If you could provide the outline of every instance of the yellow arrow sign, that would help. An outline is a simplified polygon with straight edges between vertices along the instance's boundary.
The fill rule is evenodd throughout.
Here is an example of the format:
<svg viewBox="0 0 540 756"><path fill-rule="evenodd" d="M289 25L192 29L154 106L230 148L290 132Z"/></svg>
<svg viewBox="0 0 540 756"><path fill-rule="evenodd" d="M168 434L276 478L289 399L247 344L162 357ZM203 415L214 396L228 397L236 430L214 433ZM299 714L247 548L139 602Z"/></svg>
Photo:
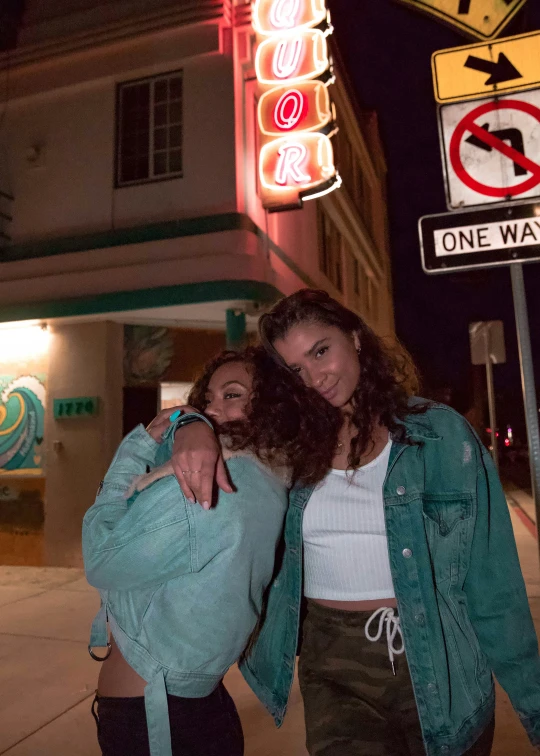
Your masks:
<svg viewBox="0 0 540 756"><path fill-rule="evenodd" d="M531 32L501 39L491 43L481 43L437 51L432 56L432 67L435 97L438 102L445 103L471 99L492 94L520 91L540 86L540 31Z"/></svg>
<svg viewBox="0 0 540 756"><path fill-rule="evenodd" d="M434 15L471 36L480 39L490 39L498 36L510 20L524 4L528 0L398 0L401 2L420 10Z"/></svg>

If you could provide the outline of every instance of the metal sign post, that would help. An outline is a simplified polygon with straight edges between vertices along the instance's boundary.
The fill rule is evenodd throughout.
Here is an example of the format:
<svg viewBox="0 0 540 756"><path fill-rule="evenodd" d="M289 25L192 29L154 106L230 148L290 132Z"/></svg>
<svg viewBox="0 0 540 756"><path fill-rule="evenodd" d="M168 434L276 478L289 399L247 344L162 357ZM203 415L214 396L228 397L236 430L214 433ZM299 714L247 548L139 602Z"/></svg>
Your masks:
<svg viewBox="0 0 540 756"><path fill-rule="evenodd" d="M495 397L493 371L493 364L501 364L506 362L506 355L504 335L504 329L502 321L487 321L471 323L469 327L469 332L472 364L477 365L485 364L488 394L489 419L490 425L492 454L495 465L499 470L496 412L495 407Z"/></svg>
<svg viewBox="0 0 540 756"><path fill-rule="evenodd" d="M538 418L538 411L532 357L528 316L524 283L522 264L518 263L510 266L519 350L522 384L528 441L532 491L535 504L537 528L540 522L540 442Z"/></svg>
<svg viewBox="0 0 540 756"><path fill-rule="evenodd" d="M488 393L488 402L490 422L492 455L497 471L499 470L497 431L495 405L494 385L493 378L493 370L490 346L490 338L489 329L484 330L484 345L487 383Z"/></svg>
<svg viewBox="0 0 540 756"><path fill-rule="evenodd" d="M537 403L526 301L521 260L540 261L540 212L540 203L513 203L494 208L426 216L420 219L419 224L423 268L426 273L433 274L450 273L457 270L491 267L506 264L510 266L519 349L522 384L530 459L532 492L540 527L540 441ZM491 421L493 431L495 423Z"/></svg>

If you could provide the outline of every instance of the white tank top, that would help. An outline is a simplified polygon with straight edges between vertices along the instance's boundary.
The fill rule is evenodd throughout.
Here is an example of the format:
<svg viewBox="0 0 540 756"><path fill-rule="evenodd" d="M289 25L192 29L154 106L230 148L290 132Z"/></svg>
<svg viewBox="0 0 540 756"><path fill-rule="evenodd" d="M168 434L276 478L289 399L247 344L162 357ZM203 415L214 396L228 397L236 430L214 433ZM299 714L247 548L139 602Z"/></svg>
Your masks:
<svg viewBox="0 0 540 756"><path fill-rule="evenodd" d="M394 594L389 561L384 515L383 487L392 443L390 439L381 454L369 463L357 470L352 478L350 472L333 469L311 495L304 513L303 526L305 585L304 589L306 597L350 601L394 598Z"/></svg>

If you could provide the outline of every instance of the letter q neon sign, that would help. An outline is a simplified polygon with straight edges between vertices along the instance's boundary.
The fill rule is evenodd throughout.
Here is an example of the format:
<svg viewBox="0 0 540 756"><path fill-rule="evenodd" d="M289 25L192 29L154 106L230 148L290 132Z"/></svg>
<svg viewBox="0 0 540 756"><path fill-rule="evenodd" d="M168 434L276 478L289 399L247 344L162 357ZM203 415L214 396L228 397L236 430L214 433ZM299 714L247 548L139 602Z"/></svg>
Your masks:
<svg viewBox="0 0 540 756"><path fill-rule="evenodd" d="M289 130L297 126L302 117L307 106L306 97L299 90L295 89L291 90L287 89L280 97L274 109L274 122L278 130L283 131Z"/></svg>
<svg viewBox="0 0 540 756"><path fill-rule="evenodd" d="M258 104L258 125L264 140L258 159L261 191L264 206L272 210L285 209L315 196L319 196L338 187L342 182L335 168L330 136L335 132L335 111L329 97L328 86L333 79L328 73L331 67L328 52L327 37L332 31L324 0L255 0L252 12L253 27L261 37L256 53L255 68L258 81L264 89Z"/></svg>

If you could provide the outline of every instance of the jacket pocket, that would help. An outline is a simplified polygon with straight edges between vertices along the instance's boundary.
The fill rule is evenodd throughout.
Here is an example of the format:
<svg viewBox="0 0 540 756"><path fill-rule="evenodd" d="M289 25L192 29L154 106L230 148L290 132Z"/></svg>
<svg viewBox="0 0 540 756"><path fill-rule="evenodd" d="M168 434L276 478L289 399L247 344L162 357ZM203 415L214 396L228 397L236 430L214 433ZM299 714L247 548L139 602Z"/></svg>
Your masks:
<svg viewBox="0 0 540 756"><path fill-rule="evenodd" d="M117 623L126 634L131 638L138 638L144 619L146 613L152 601L154 594L159 587L154 587L156 586L136 591L110 591L108 604L112 615Z"/></svg>
<svg viewBox="0 0 540 756"><path fill-rule="evenodd" d="M493 679L487 658L482 650L468 614L467 606L465 600L458 598L455 603L458 605L458 622L464 635L472 649L476 659L475 672L477 684L483 698L487 698L491 693L493 686Z"/></svg>
<svg viewBox="0 0 540 756"><path fill-rule="evenodd" d="M493 684L490 671L486 664L486 660L481 650L475 633L469 620L466 608L459 599L454 596L450 587L444 595L439 592L437 597L445 642L447 657L447 666L451 680L451 689L453 693L454 705L455 709L462 709L463 714L468 716L477 709L491 694Z"/></svg>
<svg viewBox="0 0 540 756"><path fill-rule="evenodd" d="M426 495L423 498L423 512L424 516L437 526L438 535L443 538L448 537L456 528L460 523L472 517L472 498L467 495L447 497L432 496Z"/></svg>
<svg viewBox="0 0 540 756"><path fill-rule="evenodd" d="M437 584L448 580L453 586L460 582L460 575L464 572L462 568L466 561L466 556L470 548L470 536L473 519L473 501L472 496L465 494L448 496L424 495L422 503L426 537L434 576Z"/></svg>

